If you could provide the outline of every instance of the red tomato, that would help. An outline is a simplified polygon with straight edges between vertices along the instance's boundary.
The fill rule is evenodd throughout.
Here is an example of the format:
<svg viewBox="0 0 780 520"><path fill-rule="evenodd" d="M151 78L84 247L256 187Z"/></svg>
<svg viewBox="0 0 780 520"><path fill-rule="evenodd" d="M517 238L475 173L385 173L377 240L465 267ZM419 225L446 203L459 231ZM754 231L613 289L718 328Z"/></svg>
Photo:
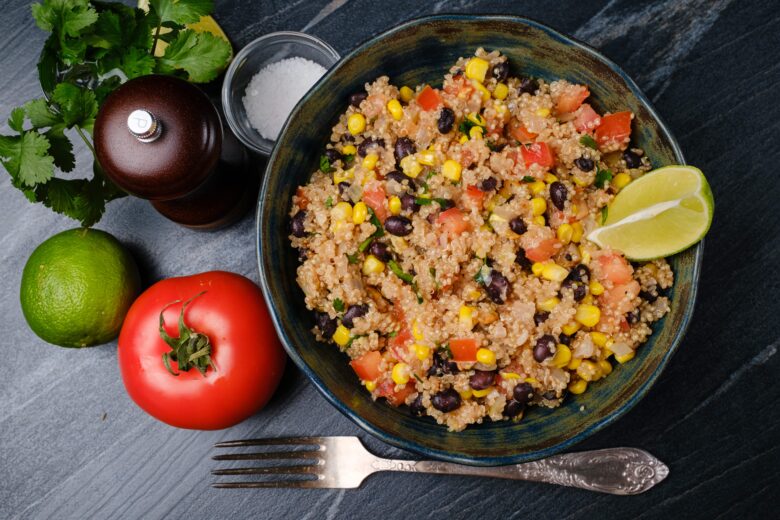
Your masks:
<svg viewBox="0 0 780 520"><path fill-rule="evenodd" d="M465 77L461 75L453 78L451 83L449 83L444 87L444 91L451 95L458 95L464 92L464 97L468 97L474 88L471 84Z"/></svg>
<svg viewBox="0 0 780 520"><path fill-rule="evenodd" d="M607 253L599 256L598 260L603 278L610 281L615 285L622 285L632 281L632 269L624 257L616 253Z"/></svg>
<svg viewBox="0 0 780 520"><path fill-rule="evenodd" d="M438 222L441 223L445 232L451 235L457 235L462 233L471 229L471 226L464 214L459 208L451 208L441 213L438 217Z"/></svg>
<svg viewBox="0 0 780 520"><path fill-rule="evenodd" d="M388 210L385 205L386 194L384 190L380 185L372 188L364 190L362 195L362 199L368 207L369 207L373 210L380 222L384 223L384 222L388 216Z"/></svg>
<svg viewBox="0 0 780 520"><path fill-rule="evenodd" d="M554 159L553 154L548 145L542 141L528 146L523 146L520 148L526 168L530 167L531 164L538 164L544 167L552 167L554 164Z"/></svg>
<svg viewBox="0 0 780 520"><path fill-rule="evenodd" d="M364 354L360 357L349 362L351 366L361 380L366 381L376 381L381 375L380 365L382 361L382 355L377 351L371 351Z"/></svg>
<svg viewBox="0 0 780 520"><path fill-rule="evenodd" d="M398 390L395 390L395 383L390 380L384 380L377 385L377 392L381 397L385 397L390 405L398 407L404 404L407 397L416 392L416 386L411 382L406 384Z"/></svg>
<svg viewBox="0 0 780 520"><path fill-rule="evenodd" d="M305 194L304 190L300 186L295 193L298 198L297 206L301 209L307 209L308 205L310 201Z"/></svg>
<svg viewBox="0 0 780 520"><path fill-rule="evenodd" d="M485 196L485 192L481 191L476 185L471 185L466 188L465 194L469 201L478 208L482 208L483 201Z"/></svg>
<svg viewBox="0 0 780 520"><path fill-rule="evenodd" d="M454 338L449 341L449 348L452 353L454 361L461 362L472 362L476 361L476 356L478 348L477 341L472 338Z"/></svg>
<svg viewBox="0 0 780 520"><path fill-rule="evenodd" d="M595 132L596 141L600 148L605 149L610 149L614 148L625 149L629 141L631 130L632 113L627 111L611 114L603 115L601 123Z"/></svg>
<svg viewBox="0 0 780 520"><path fill-rule="evenodd" d="M242 276L227 272L213 271L195 275L166 279L155 284L144 292L132 305L125 319L118 341L118 358L121 375L128 393L138 406L157 419L176 427L209 430L227 428L240 422L257 412L269 401L282 376L286 358L276 335L260 290L254 283ZM187 371L180 370L177 361L170 360L171 367L179 376L172 375L164 366L163 355L172 351L159 332L161 311L165 321L165 332L174 339L179 337L177 324L183 303L194 297L184 311L184 322L191 330L206 336L210 342L213 367L206 367L204 376L193 366Z"/></svg>
<svg viewBox="0 0 780 520"><path fill-rule="evenodd" d="M534 247L526 248L525 255L528 259L534 262L543 262L549 260L561 247L561 243L556 239L552 238L542 240Z"/></svg>
<svg viewBox="0 0 780 520"><path fill-rule="evenodd" d="M442 102L437 90L427 85L426 85L417 98L417 102L424 111L428 111L436 109Z"/></svg>
<svg viewBox="0 0 780 520"><path fill-rule="evenodd" d="M601 124L601 117L589 104L585 103L577 110L575 115L574 124L575 127L578 132L588 132L593 130Z"/></svg>
<svg viewBox="0 0 780 520"><path fill-rule="evenodd" d="M509 132L511 136L519 142L523 144L528 144L532 143L534 139L538 136L538 134L528 131L520 121L516 119L512 119L509 126Z"/></svg>
<svg viewBox="0 0 780 520"><path fill-rule="evenodd" d="M587 87L582 85L570 85L559 95L556 107L557 113L568 113L573 112L578 109L583 102L590 94L590 93Z"/></svg>

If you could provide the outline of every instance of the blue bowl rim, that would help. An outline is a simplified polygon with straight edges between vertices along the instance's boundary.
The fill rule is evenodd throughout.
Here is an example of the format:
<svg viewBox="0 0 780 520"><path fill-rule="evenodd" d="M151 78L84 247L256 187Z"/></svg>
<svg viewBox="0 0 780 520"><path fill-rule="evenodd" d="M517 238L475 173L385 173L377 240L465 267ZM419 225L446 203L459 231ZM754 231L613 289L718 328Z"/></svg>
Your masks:
<svg viewBox="0 0 780 520"><path fill-rule="evenodd" d="M273 302L267 276L263 267L262 241L260 235L263 204L267 197L271 168L278 154L277 144L286 138L289 121L297 115L304 103L321 84L336 73L344 64L362 52L377 40L418 25L439 21L464 21L487 20L525 24L540 30L555 39L578 48L606 64L610 69L621 77L631 92L647 109L658 125L659 129L667 135L674 154L680 164L685 164L685 159L675 137L645 95L631 77L614 62L589 45L533 19L515 15L440 14L416 18L397 25L363 42L345 56L323 76L301 100L288 117L268 161L262 181L256 216L256 248L261 288L267 303L275 330L289 356L330 404L368 433L391 445L429 457L456 463L481 466L490 466L514 464L545 458L560 452L582 441L611 424L629 411L644 397L663 371L680 344L689 326L694 310L703 255L703 240L696 245L689 301L681 323L666 352L655 370L625 403L595 423L567 439L550 447L530 452L494 457L471 457L431 448L389 433L374 426L352 411L336 397L308 366L293 346L283 327L281 318Z"/></svg>

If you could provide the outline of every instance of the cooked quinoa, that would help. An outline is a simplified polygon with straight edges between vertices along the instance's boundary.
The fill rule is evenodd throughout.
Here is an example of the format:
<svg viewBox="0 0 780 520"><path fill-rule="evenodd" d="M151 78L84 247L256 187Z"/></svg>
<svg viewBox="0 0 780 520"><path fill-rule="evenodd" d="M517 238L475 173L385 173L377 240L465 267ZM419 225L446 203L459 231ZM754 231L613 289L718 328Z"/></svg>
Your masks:
<svg viewBox="0 0 780 520"><path fill-rule="evenodd" d="M292 199L290 240L302 259L296 275L308 308L315 312L315 337L344 351L366 390L396 406L408 404L415 414L428 415L454 431L484 420L520 419L527 405L558 406L567 393L578 394L613 370L613 363L627 363L652 332L651 324L669 312L669 300L662 294L673 284L673 274L665 259L632 266L620 252L600 249L584 238L601 220L608 204L620 189L652 168L641 150L630 147L631 112L598 115L588 102L588 86L526 77L510 77L507 57L479 48L473 57L459 59L444 77L441 89L426 85L397 88L383 75L349 98L349 105L334 127L319 168Z"/></svg>

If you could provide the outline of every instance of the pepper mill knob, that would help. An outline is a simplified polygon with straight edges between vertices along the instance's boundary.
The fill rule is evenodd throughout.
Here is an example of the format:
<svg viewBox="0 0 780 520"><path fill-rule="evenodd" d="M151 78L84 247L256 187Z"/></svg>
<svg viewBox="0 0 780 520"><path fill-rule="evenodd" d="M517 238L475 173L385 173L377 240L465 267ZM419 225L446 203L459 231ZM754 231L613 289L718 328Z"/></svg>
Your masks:
<svg viewBox="0 0 780 520"><path fill-rule="evenodd" d="M155 140L160 136L162 128L161 124L151 112L143 109L136 109L128 116L127 125L129 132L136 137L139 141L147 143Z"/></svg>

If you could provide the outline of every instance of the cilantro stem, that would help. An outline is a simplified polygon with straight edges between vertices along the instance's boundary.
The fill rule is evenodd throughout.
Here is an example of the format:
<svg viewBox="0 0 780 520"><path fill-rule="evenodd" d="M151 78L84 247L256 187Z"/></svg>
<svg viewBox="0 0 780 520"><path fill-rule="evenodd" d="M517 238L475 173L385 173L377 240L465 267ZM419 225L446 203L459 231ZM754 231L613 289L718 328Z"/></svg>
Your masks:
<svg viewBox="0 0 780 520"><path fill-rule="evenodd" d="M79 126L75 126L76 131L85 143L92 153L94 160L97 160L96 153L94 148L92 144L88 139L82 130Z"/></svg>
<svg viewBox="0 0 780 520"><path fill-rule="evenodd" d="M160 20L156 28L151 49L150 54L153 58L155 56L156 46L158 42L160 34L162 24L162 20Z"/></svg>

